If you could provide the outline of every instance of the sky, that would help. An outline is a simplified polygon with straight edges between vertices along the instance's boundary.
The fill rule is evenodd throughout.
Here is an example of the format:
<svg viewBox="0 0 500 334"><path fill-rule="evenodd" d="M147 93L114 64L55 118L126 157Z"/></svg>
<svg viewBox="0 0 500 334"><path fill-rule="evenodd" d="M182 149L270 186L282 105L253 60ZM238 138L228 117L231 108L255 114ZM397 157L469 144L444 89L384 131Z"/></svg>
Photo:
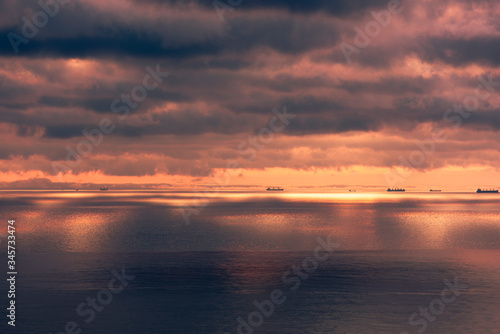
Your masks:
<svg viewBox="0 0 500 334"><path fill-rule="evenodd" d="M457 1L317 0L268 1L260 0L201 1L121 0L99 1L58 0L27 1L3 0L0 5L0 189L51 189L92 188L98 185L109 185L113 188L186 189L209 187L258 189L269 186L302 189L376 189L390 187L454 189L461 190L500 186L500 70L500 8L495 0Z"/></svg>

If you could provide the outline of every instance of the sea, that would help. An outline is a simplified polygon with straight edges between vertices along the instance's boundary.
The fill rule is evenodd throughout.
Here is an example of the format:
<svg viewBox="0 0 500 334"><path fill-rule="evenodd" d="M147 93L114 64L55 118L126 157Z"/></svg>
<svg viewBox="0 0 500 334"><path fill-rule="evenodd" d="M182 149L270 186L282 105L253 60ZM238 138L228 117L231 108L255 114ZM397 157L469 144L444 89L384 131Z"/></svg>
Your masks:
<svg viewBox="0 0 500 334"><path fill-rule="evenodd" d="M500 194L408 192L403 193L327 191L320 192L210 191L199 193L184 191L0 191L0 243L3 277L0 286L0 333L84 334L89 333L187 333L246 333L392 333L481 334L500 333ZM7 256L9 236L15 236L15 256ZM11 276L8 261L14 260L15 274ZM15 307L13 324L11 305L13 299ZM8 224L16 229L9 234Z"/></svg>

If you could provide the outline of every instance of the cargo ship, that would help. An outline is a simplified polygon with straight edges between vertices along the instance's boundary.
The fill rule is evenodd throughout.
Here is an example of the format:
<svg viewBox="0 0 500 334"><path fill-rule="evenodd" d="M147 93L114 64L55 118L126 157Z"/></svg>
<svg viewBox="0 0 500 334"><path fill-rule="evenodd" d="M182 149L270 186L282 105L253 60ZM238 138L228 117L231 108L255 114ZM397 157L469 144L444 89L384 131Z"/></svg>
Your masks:
<svg viewBox="0 0 500 334"><path fill-rule="evenodd" d="M405 192L405 189L399 188L388 188L387 191L390 192Z"/></svg>
<svg viewBox="0 0 500 334"><path fill-rule="evenodd" d="M270 191L284 191L284 189L279 187L269 187L265 190Z"/></svg>
<svg viewBox="0 0 500 334"><path fill-rule="evenodd" d="M477 191L477 193L499 193L499 190L489 189L482 189L478 188Z"/></svg>
<svg viewBox="0 0 500 334"><path fill-rule="evenodd" d="M430 192L440 192L443 190L437 190L431 189Z"/></svg>
<svg viewBox="0 0 500 334"><path fill-rule="evenodd" d="M103 191L107 191L108 189L108 187L101 187L100 190Z"/></svg>

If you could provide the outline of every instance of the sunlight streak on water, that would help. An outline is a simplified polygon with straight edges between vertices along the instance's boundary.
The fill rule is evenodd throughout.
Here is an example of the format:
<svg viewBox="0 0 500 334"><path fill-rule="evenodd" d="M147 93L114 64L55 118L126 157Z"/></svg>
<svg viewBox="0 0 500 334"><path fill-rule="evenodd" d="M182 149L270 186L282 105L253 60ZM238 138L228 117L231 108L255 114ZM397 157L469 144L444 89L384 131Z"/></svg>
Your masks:
<svg viewBox="0 0 500 334"><path fill-rule="evenodd" d="M236 333L236 318L254 311L253 301L265 299L273 289L291 290L282 280L283 273L313 254L318 238L330 235L340 246L295 293L288 293L286 302L255 332L270 333L396 333L417 330L408 323L408 317L440 296L444 279L458 278L469 286L468 291L432 323L426 333L452 334L459 333L493 333L500 325L500 294L497 287L500 277L500 196L458 193L454 194L318 193L209 193L207 205L199 208L199 215L193 215L191 225L186 225L180 211L204 198L201 194L166 192L88 192L70 193L48 192L1 192L0 216L16 219L16 233L19 243L19 312L21 321L20 332L58 332L70 321L76 320L87 333L164 333L167 327L173 333ZM110 270L124 267L138 277L89 326L75 315L75 306L105 287L110 278ZM5 232L5 225L0 227L0 233Z"/></svg>

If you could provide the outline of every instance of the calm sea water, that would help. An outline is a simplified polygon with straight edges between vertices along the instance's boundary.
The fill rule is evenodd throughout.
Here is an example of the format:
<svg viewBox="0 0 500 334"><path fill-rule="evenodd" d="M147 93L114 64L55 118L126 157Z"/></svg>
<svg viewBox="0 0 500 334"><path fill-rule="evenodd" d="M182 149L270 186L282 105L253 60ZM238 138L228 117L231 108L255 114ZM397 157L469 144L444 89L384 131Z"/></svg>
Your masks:
<svg viewBox="0 0 500 334"><path fill-rule="evenodd" d="M499 194L423 193L388 194L384 193L234 193L211 194L201 199L192 193L138 192L0 192L1 233L5 233L8 219L16 219L17 272L16 293L17 310L15 330L6 325L6 310L1 316L0 332L23 333L143 333L469 333L500 333L500 198ZM122 292L109 293L109 283L115 276L111 270L131 276ZM329 252L322 250L323 260L313 262L316 248L329 237L339 246ZM187 225L180 210L205 203ZM7 284L2 279L0 303L7 305ZM267 301L274 290L282 293L279 305ZM98 299L92 320L88 321L91 313L87 298ZM445 289L456 280L459 286L453 294ZM2 237L0 247L6 249L6 239ZM76 309L83 303L84 317ZM260 312L257 305L266 305Z"/></svg>

